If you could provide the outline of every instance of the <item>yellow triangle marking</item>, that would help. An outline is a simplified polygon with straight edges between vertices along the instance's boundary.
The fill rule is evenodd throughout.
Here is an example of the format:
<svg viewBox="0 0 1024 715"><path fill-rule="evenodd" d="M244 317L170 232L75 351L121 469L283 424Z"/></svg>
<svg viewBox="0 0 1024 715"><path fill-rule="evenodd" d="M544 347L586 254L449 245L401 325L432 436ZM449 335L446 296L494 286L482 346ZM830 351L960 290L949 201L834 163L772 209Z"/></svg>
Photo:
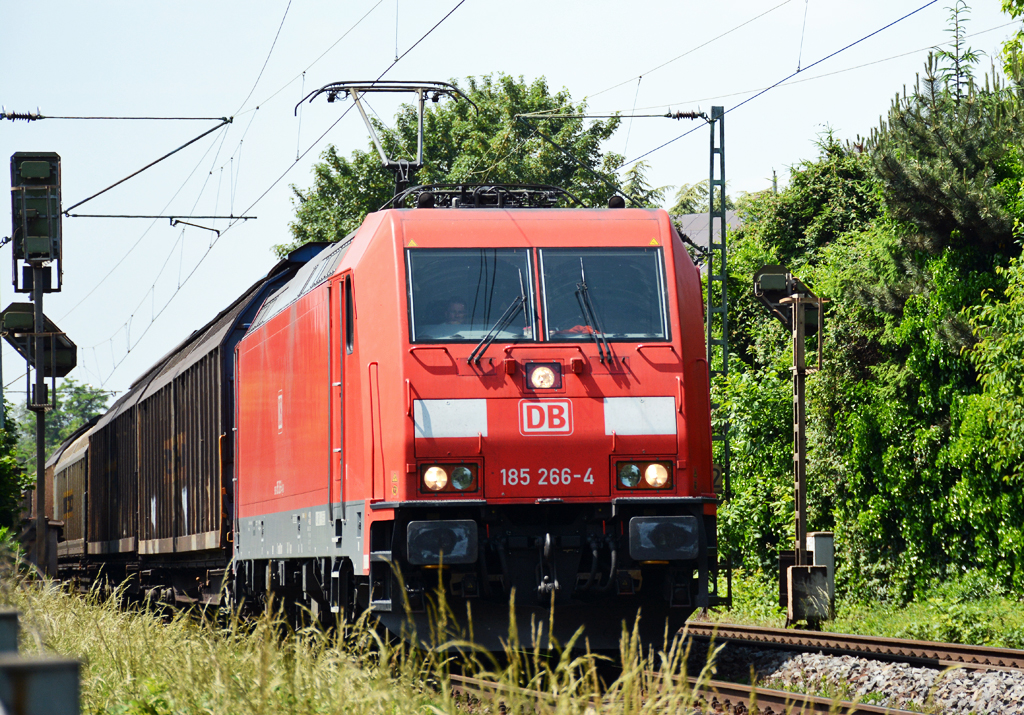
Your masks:
<svg viewBox="0 0 1024 715"><path fill-rule="evenodd" d="M415 241L410 239L410 240L407 245L407 247L416 247L417 245Z"/></svg>
<svg viewBox="0 0 1024 715"><path fill-rule="evenodd" d="M649 245L653 246L657 246L660 245L657 241L656 239L652 238Z"/></svg>

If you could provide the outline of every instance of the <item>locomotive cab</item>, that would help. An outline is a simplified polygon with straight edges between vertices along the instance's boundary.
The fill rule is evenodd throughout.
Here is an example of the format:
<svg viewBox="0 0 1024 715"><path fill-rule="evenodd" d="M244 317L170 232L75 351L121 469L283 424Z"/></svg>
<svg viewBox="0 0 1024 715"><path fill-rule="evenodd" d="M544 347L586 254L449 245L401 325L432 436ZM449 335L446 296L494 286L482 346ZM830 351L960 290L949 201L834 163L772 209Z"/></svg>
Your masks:
<svg viewBox="0 0 1024 715"><path fill-rule="evenodd" d="M520 636L528 643L531 619L544 629L552 611L556 637L565 642L582 624L593 648L617 648L621 621L631 628L638 614L650 641L681 625L694 610L715 603L716 499L712 483L710 408L699 275L664 210L455 208L387 210L373 214L344 245L332 267L311 265L289 297L263 309L238 349L239 500L236 557L243 587L253 594L288 586L326 611L370 609L396 634L414 625L428 641L440 591L467 635L492 648L509 635L509 600L514 596Z"/></svg>

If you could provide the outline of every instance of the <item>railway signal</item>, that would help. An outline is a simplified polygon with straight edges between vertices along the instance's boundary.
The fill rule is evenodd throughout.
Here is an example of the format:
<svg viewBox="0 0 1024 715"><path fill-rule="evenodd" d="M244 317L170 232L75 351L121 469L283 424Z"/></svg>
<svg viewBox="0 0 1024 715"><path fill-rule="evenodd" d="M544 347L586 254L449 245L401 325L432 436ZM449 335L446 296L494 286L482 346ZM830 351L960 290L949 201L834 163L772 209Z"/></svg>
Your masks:
<svg viewBox="0 0 1024 715"><path fill-rule="evenodd" d="M821 360L822 300L782 265L766 265L754 274L754 294L767 310L791 332L793 352L793 457L795 512L795 565L787 568L786 583L788 621L806 620L810 623L827 619L830 614L826 566L814 566L807 550L806 445L806 418L805 383L807 371L805 337L817 335L819 370Z"/></svg>
<svg viewBox="0 0 1024 715"><path fill-rule="evenodd" d="M43 572L47 571L48 524L45 511L45 412L52 407L47 395L45 378L49 376L55 382L56 377L65 375L76 365L76 346L43 314L43 293L61 291L62 270L61 166L59 154L52 152L17 152L11 156L12 244L13 281L15 292L32 293L32 303L14 303L2 314L3 335L36 371L35 389L25 396L28 408L36 413L36 447L37 465L34 554L35 563Z"/></svg>

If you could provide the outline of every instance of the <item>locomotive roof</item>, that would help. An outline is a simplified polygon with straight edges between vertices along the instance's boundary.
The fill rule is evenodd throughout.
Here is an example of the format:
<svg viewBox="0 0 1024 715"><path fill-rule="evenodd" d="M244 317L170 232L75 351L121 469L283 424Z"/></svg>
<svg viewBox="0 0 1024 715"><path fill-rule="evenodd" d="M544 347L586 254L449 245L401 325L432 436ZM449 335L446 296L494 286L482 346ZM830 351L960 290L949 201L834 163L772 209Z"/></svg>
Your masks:
<svg viewBox="0 0 1024 715"><path fill-rule="evenodd" d="M352 232L337 244L318 244L321 248L319 254L307 262L294 276L266 299L251 324L249 331L253 331L284 310L302 296L331 277L336 270L341 260L350 247L356 232Z"/></svg>
<svg viewBox="0 0 1024 715"><path fill-rule="evenodd" d="M461 222L492 221L506 218L511 221L618 221L631 222L656 220L656 214L665 214L661 209L518 208L512 209L489 207L472 209L446 208L389 209L367 217L387 214L407 225L425 222L446 222L454 220ZM290 279L266 299L250 325L248 332L253 332L275 316L281 313L301 297L334 275L343 258L352 246L361 227L336 244L319 244L319 254L310 260ZM708 214L693 214L673 217L696 243L708 245ZM735 212L728 212L727 220L733 228L740 224Z"/></svg>

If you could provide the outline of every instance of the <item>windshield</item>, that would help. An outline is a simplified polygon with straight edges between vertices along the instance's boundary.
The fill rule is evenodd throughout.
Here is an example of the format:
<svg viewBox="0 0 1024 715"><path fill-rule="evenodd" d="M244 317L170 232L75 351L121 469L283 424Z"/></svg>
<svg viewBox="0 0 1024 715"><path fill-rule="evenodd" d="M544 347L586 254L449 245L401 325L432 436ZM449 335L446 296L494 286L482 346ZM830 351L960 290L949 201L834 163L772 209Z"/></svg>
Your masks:
<svg viewBox="0 0 1024 715"><path fill-rule="evenodd" d="M407 255L411 338L413 342L454 341L479 342L498 323L513 304L519 304L525 292L526 306L515 310L511 320L494 337L498 340L532 340L534 335L534 306L530 265L530 253L528 249L409 249Z"/></svg>
<svg viewBox="0 0 1024 715"><path fill-rule="evenodd" d="M549 341L592 340L595 331L602 331L607 340L637 340L668 339L663 261L661 248L613 248L609 249L545 249L540 252L544 297L545 324Z"/></svg>

